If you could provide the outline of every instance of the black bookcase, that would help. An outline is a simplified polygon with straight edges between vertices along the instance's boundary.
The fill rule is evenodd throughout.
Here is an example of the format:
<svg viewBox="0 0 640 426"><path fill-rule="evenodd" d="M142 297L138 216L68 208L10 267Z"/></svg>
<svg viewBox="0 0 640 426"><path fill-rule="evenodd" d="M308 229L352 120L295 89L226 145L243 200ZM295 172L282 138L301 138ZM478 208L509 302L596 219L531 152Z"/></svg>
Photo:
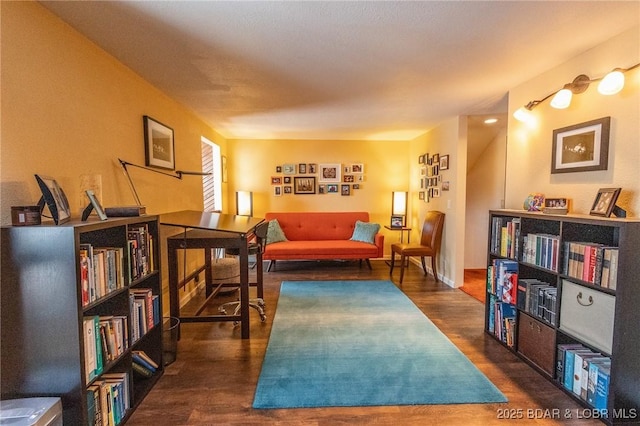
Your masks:
<svg viewBox="0 0 640 426"><path fill-rule="evenodd" d="M640 423L640 314L640 219L608 218L576 214L556 215L515 210L493 210L489 212L488 271L492 270L491 266L509 260L517 262L518 280L540 281L549 284L548 292L552 295L551 303L536 314L524 308L525 303L516 303L507 310L515 310L514 333L509 344L496 332L495 307L490 306L497 296L489 284L492 278L488 275L485 332L495 338L584 406L587 412L594 408L559 381L559 345L578 344L611 359L609 388L605 411L593 413L609 424ZM575 253L574 243L614 248L618 251L616 288L605 287L597 279L577 278L568 263L585 260ZM533 241L532 234L546 242L546 261L539 255L534 257L525 243ZM612 308L594 312L577 322L572 305L577 304L579 311L602 305L606 301ZM519 290L528 288L520 282ZM601 330L609 327L610 335ZM508 230L501 231L509 223Z"/></svg>
<svg viewBox="0 0 640 426"><path fill-rule="evenodd" d="M44 224L37 226L3 227L1 231L1 378L1 398L5 399L41 396L60 396L62 401L64 423L70 425L88 424L89 402L87 395L87 387L101 382L105 374L126 373L128 392L128 409L120 414L120 424L124 423L163 373L162 346L162 313L158 216L107 219L107 221L71 222L58 226ZM122 285L90 301L83 300L83 272L79 252L86 243L98 248L111 248L122 252ZM127 341L118 355L104 361L100 375L89 378L85 361L86 352L83 318L119 316L125 328L124 337ZM133 336L132 293L134 289L150 289L155 298L156 317L160 320L139 336ZM130 252L136 228L146 230L146 268L141 274L131 273L132 268L140 267L140 261ZM132 371L133 351L144 351L158 367L149 378Z"/></svg>

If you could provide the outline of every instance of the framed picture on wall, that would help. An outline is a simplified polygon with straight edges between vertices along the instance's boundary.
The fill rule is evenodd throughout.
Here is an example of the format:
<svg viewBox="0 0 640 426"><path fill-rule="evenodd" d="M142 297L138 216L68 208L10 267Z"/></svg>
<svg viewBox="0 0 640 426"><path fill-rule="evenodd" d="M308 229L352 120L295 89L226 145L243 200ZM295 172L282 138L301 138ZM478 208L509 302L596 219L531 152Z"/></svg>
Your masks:
<svg viewBox="0 0 640 426"><path fill-rule="evenodd" d="M175 170L174 144L174 136L173 129L148 116L143 116L145 147L145 165L164 169Z"/></svg>
<svg viewBox="0 0 640 426"><path fill-rule="evenodd" d="M551 174L588 171L607 170L608 166L609 136L610 130L610 116L567 127L553 130L553 140Z"/></svg>
<svg viewBox="0 0 640 426"><path fill-rule="evenodd" d="M319 172L319 182L334 182L338 183L341 182L341 164L338 163L334 164L318 164Z"/></svg>
<svg viewBox="0 0 640 426"><path fill-rule="evenodd" d="M316 177L294 177L294 194L316 194Z"/></svg>
<svg viewBox="0 0 640 426"><path fill-rule="evenodd" d="M338 185L336 184L327 184L326 187L326 192L329 193L338 193Z"/></svg>
<svg viewBox="0 0 640 426"><path fill-rule="evenodd" d="M445 155L441 156L439 166L440 164L440 170L448 170L449 168L449 155Z"/></svg>

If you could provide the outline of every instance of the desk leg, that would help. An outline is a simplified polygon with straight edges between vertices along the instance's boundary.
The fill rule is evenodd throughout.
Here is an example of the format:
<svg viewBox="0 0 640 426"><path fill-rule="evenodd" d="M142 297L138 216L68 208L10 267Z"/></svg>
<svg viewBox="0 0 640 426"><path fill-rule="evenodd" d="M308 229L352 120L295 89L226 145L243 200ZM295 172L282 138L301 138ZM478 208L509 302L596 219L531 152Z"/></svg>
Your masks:
<svg viewBox="0 0 640 426"><path fill-rule="evenodd" d="M256 255L256 270L257 268L256 274L257 274L256 278L257 284L256 283L257 293L257 298L264 299L263 284L263 267L262 252L258 251Z"/></svg>
<svg viewBox="0 0 640 426"><path fill-rule="evenodd" d="M249 301L249 273L248 250L247 241L243 237L243 242L240 248L239 254L240 264L240 288L241 298L240 302L241 308L241 337L244 339L248 339L250 334Z"/></svg>
<svg viewBox="0 0 640 426"><path fill-rule="evenodd" d="M177 254L178 256L177 248L172 243L168 243L168 263L169 285L170 316L176 318L180 318L180 309L178 295L178 269ZM180 323L178 326L178 339L180 339Z"/></svg>

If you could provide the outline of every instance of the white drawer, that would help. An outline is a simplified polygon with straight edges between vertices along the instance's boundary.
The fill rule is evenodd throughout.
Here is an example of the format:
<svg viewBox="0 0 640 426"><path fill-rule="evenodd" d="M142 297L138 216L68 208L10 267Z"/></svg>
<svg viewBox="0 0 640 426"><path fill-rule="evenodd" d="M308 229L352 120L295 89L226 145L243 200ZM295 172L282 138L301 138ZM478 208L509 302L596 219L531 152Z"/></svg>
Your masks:
<svg viewBox="0 0 640 426"><path fill-rule="evenodd" d="M615 296L584 287L563 279L560 315L560 329L606 353L611 354L612 348L613 329L615 309Z"/></svg>

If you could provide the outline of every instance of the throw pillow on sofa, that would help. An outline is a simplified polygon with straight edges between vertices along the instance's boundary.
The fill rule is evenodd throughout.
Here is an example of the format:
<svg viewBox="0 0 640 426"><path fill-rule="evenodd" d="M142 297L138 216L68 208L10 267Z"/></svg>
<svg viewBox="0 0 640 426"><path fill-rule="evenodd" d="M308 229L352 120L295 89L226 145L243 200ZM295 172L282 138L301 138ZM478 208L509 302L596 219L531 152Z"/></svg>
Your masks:
<svg viewBox="0 0 640 426"><path fill-rule="evenodd" d="M272 219L274 220L269 221L266 240L266 244L275 243L277 242L288 241L282 229L281 228L277 219Z"/></svg>
<svg viewBox="0 0 640 426"><path fill-rule="evenodd" d="M380 224L364 222L357 220L351 240L356 241L364 242L372 244L375 244L375 236L378 232L380 228Z"/></svg>

